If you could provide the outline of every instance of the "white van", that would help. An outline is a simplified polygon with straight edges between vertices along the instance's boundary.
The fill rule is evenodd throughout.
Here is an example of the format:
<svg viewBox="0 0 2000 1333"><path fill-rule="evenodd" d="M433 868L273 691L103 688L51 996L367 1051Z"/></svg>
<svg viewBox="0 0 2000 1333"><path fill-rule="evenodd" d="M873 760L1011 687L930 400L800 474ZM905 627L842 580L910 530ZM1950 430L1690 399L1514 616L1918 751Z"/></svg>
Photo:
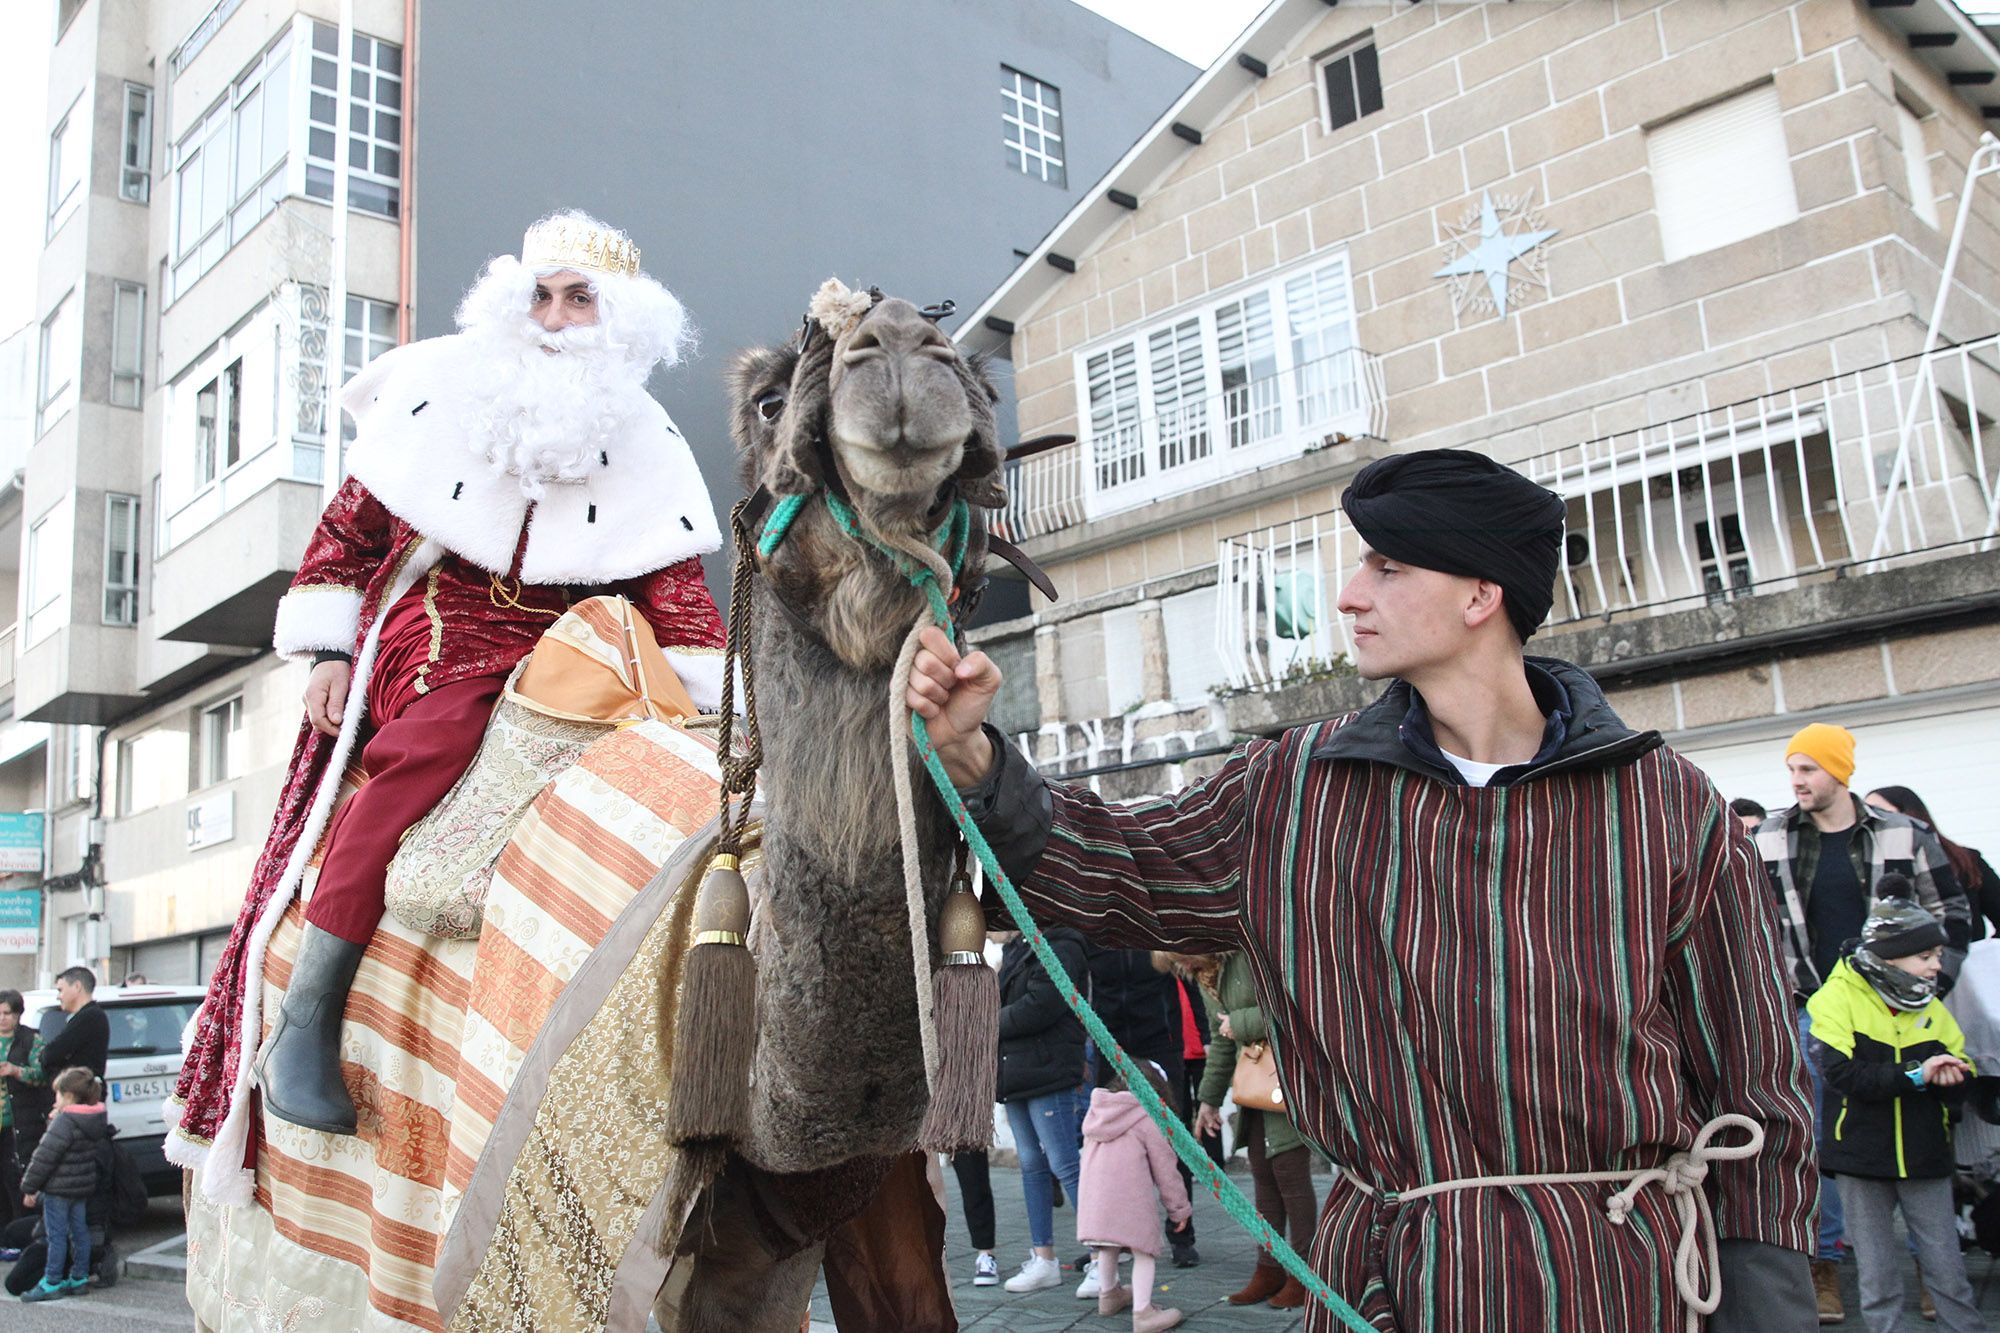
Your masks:
<svg viewBox="0 0 2000 1333"><path fill-rule="evenodd" d="M160 1107L172 1090L183 1061L182 1032L205 996L205 987L145 986L98 986L93 997L106 1013L110 1030L106 1075L110 1122L117 1128L117 1141L132 1154L152 1194L179 1193L180 1169L167 1162L162 1149L166 1130ZM53 990L26 991L23 1021L48 1041L60 1032L67 1019Z"/></svg>

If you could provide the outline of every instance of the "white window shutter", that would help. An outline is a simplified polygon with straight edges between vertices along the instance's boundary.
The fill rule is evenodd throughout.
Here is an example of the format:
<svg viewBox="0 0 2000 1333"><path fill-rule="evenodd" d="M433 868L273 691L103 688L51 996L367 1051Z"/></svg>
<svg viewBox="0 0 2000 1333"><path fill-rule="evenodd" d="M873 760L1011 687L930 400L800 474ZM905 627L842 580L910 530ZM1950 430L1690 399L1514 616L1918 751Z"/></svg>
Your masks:
<svg viewBox="0 0 2000 1333"><path fill-rule="evenodd" d="M1914 212L1935 230L1940 226L1927 144L1921 122L1908 107L1899 102L1896 109L1902 152L1906 168L1909 191Z"/></svg>
<svg viewBox="0 0 2000 1333"><path fill-rule="evenodd" d="M1646 135L1665 259L1669 262L1743 239L1797 218L1798 206L1776 87L1767 84L1659 126Z"/></svg>

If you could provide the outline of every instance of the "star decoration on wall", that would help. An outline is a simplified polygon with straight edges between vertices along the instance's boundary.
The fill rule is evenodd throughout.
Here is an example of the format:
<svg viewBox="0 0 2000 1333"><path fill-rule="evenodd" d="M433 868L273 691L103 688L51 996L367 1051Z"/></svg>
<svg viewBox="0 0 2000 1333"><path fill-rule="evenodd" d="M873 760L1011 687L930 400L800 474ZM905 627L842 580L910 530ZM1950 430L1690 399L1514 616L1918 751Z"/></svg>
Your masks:
<svg viewBox="0 0 2000 1333"><path fill-rule="evenodd" d="M1519 199L1503 197L1497 207L1489 192L1482 190L1479 208L1450 231L1448 261L1433 276L1450 278L1455 307L1462 311L1507 313L1510 296L1518 302L1532 286L1547 287L1546 266L1542 244L1559 232L1539 226L1541 220L1525 196ZM1513 232L1505 230L1508 223L1518 224Z"/></svg>

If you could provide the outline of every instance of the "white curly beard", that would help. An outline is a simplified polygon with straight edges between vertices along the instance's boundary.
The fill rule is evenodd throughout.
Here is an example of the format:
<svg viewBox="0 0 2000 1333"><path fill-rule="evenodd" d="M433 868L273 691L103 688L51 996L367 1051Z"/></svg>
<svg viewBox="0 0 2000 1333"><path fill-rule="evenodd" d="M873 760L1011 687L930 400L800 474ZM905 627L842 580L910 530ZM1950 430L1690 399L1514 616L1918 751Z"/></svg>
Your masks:
<svg viewBox="0 0 2000 1333"><path fill-rule="evenodd" d="M547 485L583 481L610 441L618 435L647 398L643 383L625 358L607 352L602 328L575 328L551 335L522 315L516 327L470 331L484 343L483 382L475 388L482 406L468 445L496 469L514 476L529 500L541 500Z"/></svg>

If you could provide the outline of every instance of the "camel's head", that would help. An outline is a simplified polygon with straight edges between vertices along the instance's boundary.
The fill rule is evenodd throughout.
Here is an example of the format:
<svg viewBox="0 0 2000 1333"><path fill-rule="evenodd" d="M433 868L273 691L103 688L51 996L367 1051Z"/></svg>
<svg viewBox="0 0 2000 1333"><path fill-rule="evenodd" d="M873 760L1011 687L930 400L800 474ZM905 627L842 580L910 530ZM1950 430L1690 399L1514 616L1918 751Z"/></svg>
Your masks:
<svg viewBox="0 0 2000 1333"><path fill-rule="evenodd" d="M906 300L841 289L829 300L830 283L815 300L803 337L790 345L742 352L732 366L733 432L745 458L747 484L765 486L773 496L814 495L830 486L844 492L866 524L891 542L919 542L936 526L954 498L964 498L975 510L975 538L962 585L976 582L985 549L979 511L1005 505L994 405L998 396L980 364L964 355L928 314ZM809 504L763 570L780 596L851 667L872 670L890 661L921 600L881 559L867 557L818 504Z"/></svg>

